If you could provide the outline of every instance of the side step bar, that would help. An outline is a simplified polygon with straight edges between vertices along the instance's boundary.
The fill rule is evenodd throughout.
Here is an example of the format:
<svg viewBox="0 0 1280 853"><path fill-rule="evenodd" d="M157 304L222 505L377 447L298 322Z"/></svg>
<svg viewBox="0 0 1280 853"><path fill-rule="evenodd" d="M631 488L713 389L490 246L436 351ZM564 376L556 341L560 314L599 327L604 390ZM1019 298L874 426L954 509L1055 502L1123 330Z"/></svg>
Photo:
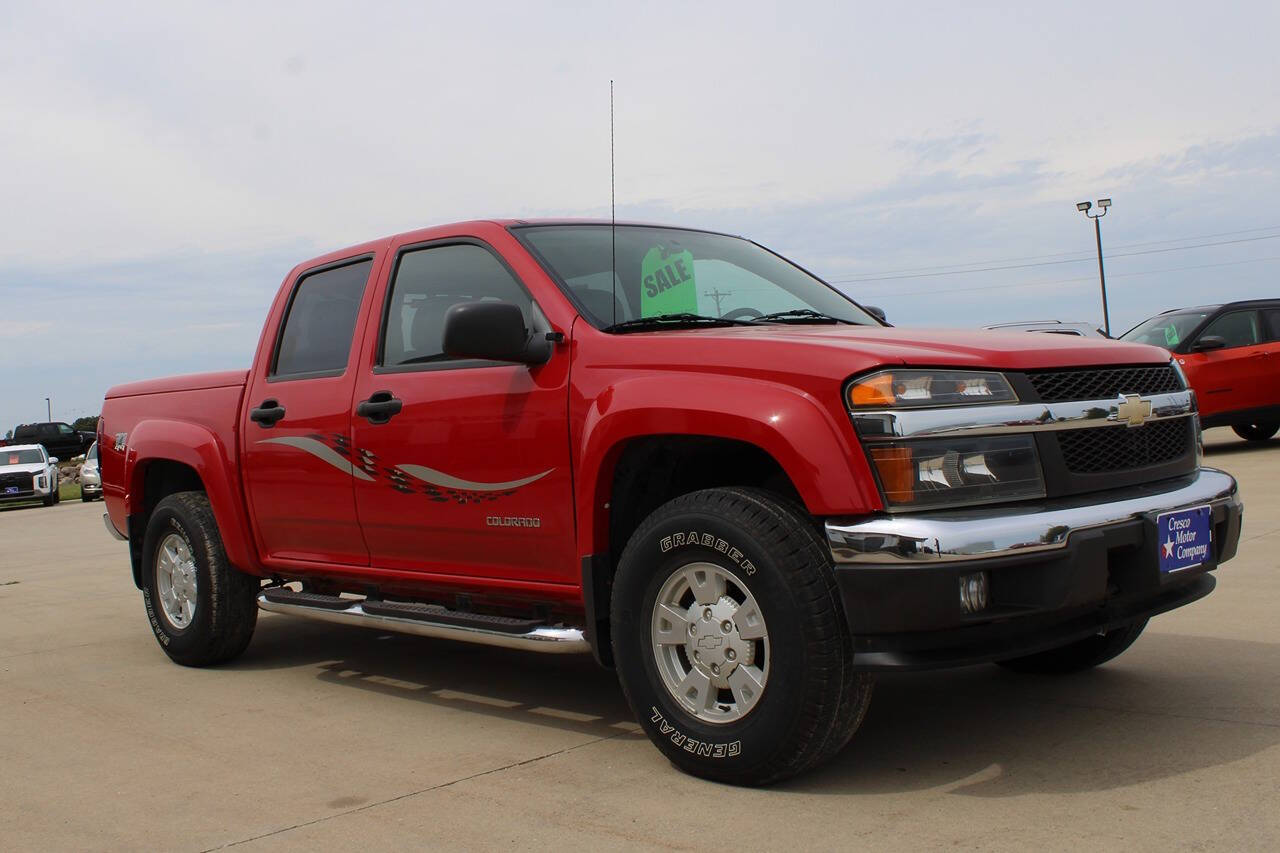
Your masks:
<svg viewBox="0 0 1280 853"><path fill-rule="evenodd" d="M581 629L569 627L551 627L533 620L465 613L427 604L350 599L274 587L259 594L257 601L262 610L341 624L368 627L420 636L553 654L588 653L592 650Z"/></svg>

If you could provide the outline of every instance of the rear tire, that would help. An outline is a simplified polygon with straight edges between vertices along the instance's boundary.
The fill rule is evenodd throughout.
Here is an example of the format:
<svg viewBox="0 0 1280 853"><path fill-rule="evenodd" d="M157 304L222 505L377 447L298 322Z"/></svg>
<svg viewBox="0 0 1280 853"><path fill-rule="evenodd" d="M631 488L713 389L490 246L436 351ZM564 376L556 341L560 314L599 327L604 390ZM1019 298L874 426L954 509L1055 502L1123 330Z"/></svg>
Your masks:
<svg viewBox="0 0 1280 853"><path fill-rule="evenodd" d="M1265 441L1273 437L1280 429L1280 423L1259 423L1251 424L1236 425L1231 428L1238 436L1249 441L1258 442Z"/></svg>
<svg viewBox="0 0 1280 853"><path fill-rule="evenodd" d="M171 494L158 503L147 525L143 546L142 590L147 617L158 642L172 660L186 666L205 666L229 661L244 652L256 627L258 579L230 567L206 494L190 491Z"/></svg>
<svg viewBox="0 0 1280 853"><path fill-rule="evenodd" d="M854 672L852 646L827 550L807 516L767 492L724 487L680 496L657 509L640 525L623 552L613 587L611 614L614 659L622 687L636 717L654 744L680 769L700 777L741 785L765 785L793 776L830 758L846 744L863 718L871 697L873 676Z"/></svg>
<svg viewBox="0 0 1280 853"><path fill-rule="evenodd" d="M1113 659L1129 648L1141 634L1147 623L1146 619L1089 637L1067 645L1030 655L996 662L1001 666L1017 672L1048 674L1066 674L1094 667Z"/></svg>

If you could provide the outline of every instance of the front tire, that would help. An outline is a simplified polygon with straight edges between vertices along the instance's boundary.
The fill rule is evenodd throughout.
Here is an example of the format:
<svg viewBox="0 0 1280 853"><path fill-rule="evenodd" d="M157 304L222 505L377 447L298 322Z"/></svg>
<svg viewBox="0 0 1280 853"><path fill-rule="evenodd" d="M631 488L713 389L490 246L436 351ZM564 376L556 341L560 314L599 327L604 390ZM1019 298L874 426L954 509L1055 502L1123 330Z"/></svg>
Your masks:
<svg viewBox="0 0 1280 853"><path fill-rule="evenodd" d="M207 496L202 492L178 492L163 499L156 507L147 525L143 547L142 591L148 619L158 643L174 662L187 666L205 666L224 662L241 655L251 639L257 620L256 594L259 586L257 579L229 565Z"/></svg>
<svg viewBox="0 0 1280 853"><path fill-rule="evenodd" d="M1258 423L1252 424L1235 425L1231 428L1238 436L1249 441L1256 442L1266 441L1280 431L1280 423Z"/></svg>
<svg viewBox="0 0 1280 853"><path fill-rule="evenodd" d="M859 725L870 700L873 677L852 671L852 645L827 551L807 516L766 492L743 489L711 489L678 497L659 508L640 525L622 553L612 592L611 615L614 657L620 681L634 713L651 740L679 769L704 778L744 785L765 785L793 776L830 758L844 746Z"/></svg>
<svg viewBox="0 0 1280 853"><path fill-rule="evenodd" d="M996 662L1001 666L1016 672L1046 674L1066 674L1094 667L1113 659L1128 649L1139 638L1147 623L1147 619L1139 621L1056 648L1030 655Z"/></svg>

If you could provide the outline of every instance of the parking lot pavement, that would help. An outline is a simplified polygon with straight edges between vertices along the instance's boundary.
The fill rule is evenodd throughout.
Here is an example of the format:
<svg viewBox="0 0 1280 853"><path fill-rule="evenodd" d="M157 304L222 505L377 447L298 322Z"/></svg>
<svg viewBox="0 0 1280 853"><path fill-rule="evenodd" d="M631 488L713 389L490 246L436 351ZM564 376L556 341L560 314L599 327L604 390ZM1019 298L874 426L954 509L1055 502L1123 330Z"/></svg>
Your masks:
<svg viewBox="0 0 1280 853"><path fill-rule="evenodd" d="M754 849L1088 848L1102 850L1187 848L1276 849L1280 838L1280 440L1252 448L1222 429L1208 434L1206 462L1238 476L1247 507L1239 558L1220 568L1218 591L1199 603L1156 619L1130 652L1096 671L1063 678L1019 676L992 666L882 678L869 715L849 748L827 767L774 789L742 791L678 774L636 730L613 676L587 660L553 658L317 624L264 613L250 650L233 665L201 671L171 665L151 636L128 571L126 548L102 530L101 503L0 509L0 836L6 849L304 849L432 847Z"/></svg>

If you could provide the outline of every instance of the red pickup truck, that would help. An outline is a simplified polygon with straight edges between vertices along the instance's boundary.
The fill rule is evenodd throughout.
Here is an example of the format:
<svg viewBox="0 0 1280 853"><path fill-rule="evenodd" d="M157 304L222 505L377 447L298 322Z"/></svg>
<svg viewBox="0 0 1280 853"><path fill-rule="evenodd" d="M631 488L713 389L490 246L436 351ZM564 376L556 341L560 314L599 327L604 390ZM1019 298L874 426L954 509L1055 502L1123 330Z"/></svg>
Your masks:
<svg viewBox="0 0 1280 853"><path fill-rule="evenodd" d="M107 528L126 541L153 634L173 661L195 667L231 660L248 646L259 610L537 652L591 653L616 671L640 725L673 763L696 775L743 784L768 784L819 764L847 744L869 704L875 672L997 662L1019 671L1060 672L1092 667L1123 652L1152 617L1210 593L1216 566L1235 555L1242 513L1234 480L1201 465L1194 395L1166 351L1145 345L1058 336L894 328L803 269L747 239L692 229L591 222L479 221L426 229L337 251L294 268L271 306L251 368L119 385L108 392L98 431Z"/></svg>

